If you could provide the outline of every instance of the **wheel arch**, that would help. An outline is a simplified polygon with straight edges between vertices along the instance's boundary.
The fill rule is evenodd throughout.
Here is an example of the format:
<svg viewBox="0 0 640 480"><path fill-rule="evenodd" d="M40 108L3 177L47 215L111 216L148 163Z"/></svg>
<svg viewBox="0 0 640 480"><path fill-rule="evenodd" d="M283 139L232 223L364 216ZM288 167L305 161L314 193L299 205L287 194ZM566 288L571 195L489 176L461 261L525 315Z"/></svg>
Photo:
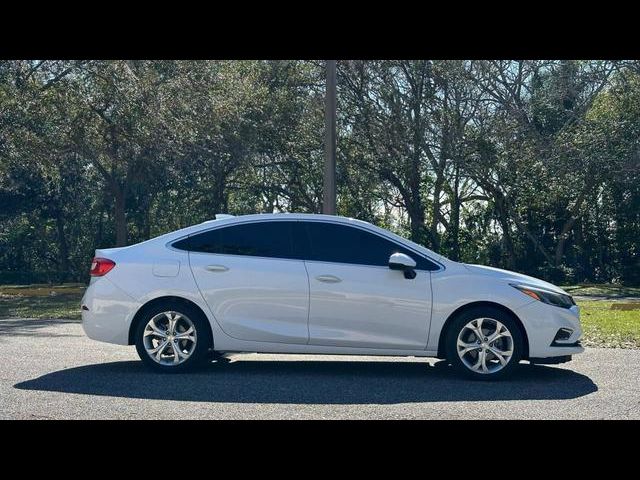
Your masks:
<svg viewBox="0 0 640 480"><path fill-rule="evenodd" d="M213 334L209 320L202 308L192 301L183 297L175 296L161 296L153 299L142 305L135 314L130 325L128 335L128 345L135 345L135 335L138 325L144 318L146 312L158 305L164 303L174 303L186 305L195 309L203 318L207 327L211 347L213 347Z"/></svg>
<svg viewBox="0 0 640 480"><path fill-rule="evenodd" d="M449 315L442 328L439 337L437 358L446 358L446 350L445 341L448 330L456 317L461 314L471 309L481 307L491 307L500 310L510 316L516 323L519 327L524 339L524 346L523 359L527 359L529 356L529 341L526 329L518 316L510 309L501 304L489 301L478 301L462 305Z"/></svg>

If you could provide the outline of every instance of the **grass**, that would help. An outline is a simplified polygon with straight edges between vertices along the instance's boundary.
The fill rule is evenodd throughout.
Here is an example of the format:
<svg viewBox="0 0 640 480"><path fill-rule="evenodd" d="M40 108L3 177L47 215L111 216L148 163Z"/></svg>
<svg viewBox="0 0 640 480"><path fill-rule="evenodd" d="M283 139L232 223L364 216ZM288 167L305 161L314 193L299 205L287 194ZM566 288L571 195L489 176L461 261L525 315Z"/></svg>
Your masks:
<svg viewBox="0 0 640 480"><path fill-rule="evenodd" d="M624 348L640 348L640 302L588 301L578 301L581 311L581 322L584 332L582 345L589 346Z"/></svg>
<svg viewBox="0 0 640 480"><path fill-rule="evenodd" d="M590 346L625 348L640 348L640 301L624 301L623 292L631 296L640 296L640 288L626 288L607 285L597 286L586 286L564 287L574 295L595 296L607 296L618 300L578 300L577 302L581 309L581 319L584 332L583 345ZM47 319L51 318L80 319L80 302L85 286L80 284L67 284L58 286L40 285L16 286L0 286L0 319L9 317Z"/></svg>
<svg viewBox="0 0 640 480"><path fill-rule="evenodd" d="M61 318L77 320L81 319L80 308L80 302L86 286L80 284L66 284L57 286L41 285L13 286L0 286L0 318L16 318L57 319Z"/></svg>

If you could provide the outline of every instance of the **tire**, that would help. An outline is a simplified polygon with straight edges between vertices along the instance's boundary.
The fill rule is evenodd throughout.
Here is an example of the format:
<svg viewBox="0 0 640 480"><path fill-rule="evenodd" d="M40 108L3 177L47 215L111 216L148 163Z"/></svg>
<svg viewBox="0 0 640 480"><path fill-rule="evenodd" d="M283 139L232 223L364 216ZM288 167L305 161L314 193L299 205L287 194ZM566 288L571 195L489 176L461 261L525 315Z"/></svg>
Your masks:
<svg viewBox="0 0 640 480"><path fill-rule="evenodd" d="M144 312L142 319L138 323L135 334L135 342L137 353L145 365L155 371L166 373L181 373L193 370L204 365L209 359L209 351L212 341L208 321L197 309L190 305L184 303L167 301L156 305Z"/></svg>
<svg viewBox="0 0 640 480"><path fill-rule="evenodd" d="M470 379L488 381L501 380L510 377L518 367L524 351L524 336L518 323L511 315L499 309L491 307L477 307L466 311L457 316L449 327L445 338L447 359L458 372ZM477 339L478 325L482 333L482 338Z"/></svg>

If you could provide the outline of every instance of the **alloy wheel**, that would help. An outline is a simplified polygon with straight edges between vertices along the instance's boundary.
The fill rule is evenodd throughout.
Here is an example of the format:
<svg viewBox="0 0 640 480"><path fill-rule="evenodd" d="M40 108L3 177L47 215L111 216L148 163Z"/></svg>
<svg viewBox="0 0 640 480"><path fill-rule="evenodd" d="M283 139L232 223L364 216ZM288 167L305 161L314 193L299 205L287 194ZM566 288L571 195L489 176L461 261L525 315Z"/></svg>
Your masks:
<svg viewBox="0 0 640 480"><path fill-rule="evenodd" d="M509 362L514 352L514 342L512 334L504 324L497 320L490 318L477 318L468 322L461 330L457 338L456 346L457 354L464 365L473 372L481 374L493 374L503 369Z"/></svg>
<svg viewBox="0 0 640 480"><path fill-rule="evenodd" d="M191 319L182 313L171 311L166 311L156 315L149 320L145 327L143 335L143 345L148 356L158 364L170 366L178 365L189 359L195 350L197 339L197 335L195 326Z"/></svg>

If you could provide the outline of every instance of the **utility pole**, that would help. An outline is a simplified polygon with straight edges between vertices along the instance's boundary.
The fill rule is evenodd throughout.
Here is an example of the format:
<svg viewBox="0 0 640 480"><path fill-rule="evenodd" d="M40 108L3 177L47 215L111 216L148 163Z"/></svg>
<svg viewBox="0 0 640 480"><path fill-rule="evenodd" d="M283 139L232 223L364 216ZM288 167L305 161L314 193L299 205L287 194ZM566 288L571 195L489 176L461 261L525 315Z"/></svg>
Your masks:
<svg viewBox="0 0 640 480"><path fill-rule="evenodd" d="M326 60L326 83L325 106L325 157L322 213L332 215L336 215L336 60Z"/></svg>

